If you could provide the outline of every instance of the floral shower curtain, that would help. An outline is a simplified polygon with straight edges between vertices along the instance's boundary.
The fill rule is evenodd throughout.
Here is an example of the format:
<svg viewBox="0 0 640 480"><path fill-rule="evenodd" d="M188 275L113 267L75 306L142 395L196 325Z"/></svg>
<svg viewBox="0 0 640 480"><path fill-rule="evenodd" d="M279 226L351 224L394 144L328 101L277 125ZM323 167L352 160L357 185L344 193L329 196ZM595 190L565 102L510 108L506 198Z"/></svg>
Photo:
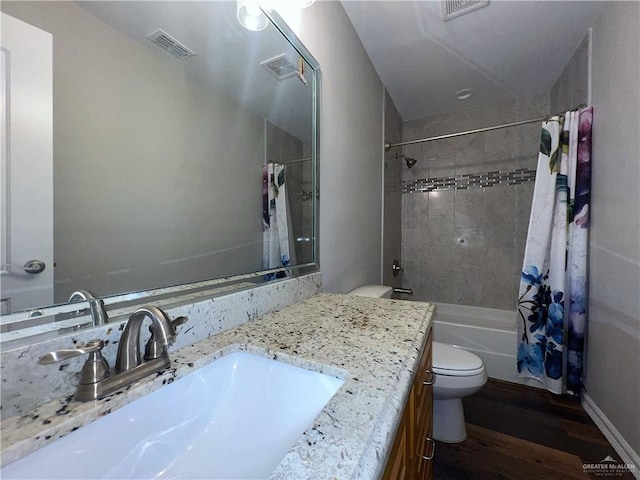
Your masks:
<svg viewBox="0 0 640 480"><path fill-rule="evenodd" d="M587 316L587 241L589 214L592 107L551 118L542 124L541 141L533 200L518 298L518 341L517 362L518 376L536 378L551 392L579 395L582 380Z"/></svg>
<svg viewBox="0 0 640 480"><path fill-rule="evenodd" d="M289 231L287 209L287 200L285 166L280 164L269 163L263 165L263 269L269 269L290 266ZM266 275L266 280L289 276L289 271L285 270L275 273Z"/></svg>

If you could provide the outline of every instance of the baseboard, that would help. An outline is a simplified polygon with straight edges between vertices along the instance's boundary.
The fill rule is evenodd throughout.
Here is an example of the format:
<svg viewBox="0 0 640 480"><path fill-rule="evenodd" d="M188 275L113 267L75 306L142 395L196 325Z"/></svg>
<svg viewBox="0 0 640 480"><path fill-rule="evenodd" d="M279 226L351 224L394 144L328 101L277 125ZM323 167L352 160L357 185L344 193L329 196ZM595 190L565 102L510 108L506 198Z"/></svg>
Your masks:
<svg viewBox="0 0 640 480"><path fill-rule="evenodd" d="M581 404L585 410L621 458L623 463L635 465L635 469L630 472L639 480L640 480L640 456L633 449L606 416L595 403L587 394L583 394Z"/></svg>

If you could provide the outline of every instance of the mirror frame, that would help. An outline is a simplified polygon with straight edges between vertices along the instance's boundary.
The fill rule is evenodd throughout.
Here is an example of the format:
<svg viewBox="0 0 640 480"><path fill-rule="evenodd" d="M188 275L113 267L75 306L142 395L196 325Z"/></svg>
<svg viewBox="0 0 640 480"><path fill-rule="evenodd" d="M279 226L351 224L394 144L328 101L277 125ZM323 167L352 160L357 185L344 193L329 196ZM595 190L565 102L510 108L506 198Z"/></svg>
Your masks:
<svg viewBox="0 0 640 480"><path fill-rule="evenodd" d="M290 276L272 280L270 284L312 273L319 272L319 163L321 71L320 65L294 32L276 11L270 11L261 7L262 11L272 25L291 45L306 62L312 73L310 84L312 91L312 208L313 212L312 231L312 247L313 261L309 263L245 273L158 288L135 291L97 297L108 307L126 308L130 313L139 305L152 303L162 298L165 307L186 302L194 292L209 296L225 295L257 287L264 284L255 281L268 274L288 271ZM39 307L0 316L0 325L31 323L38 320L45 325L59 322L46 318L61 314L75 312L89 309L89 301L65 303ZM19 328L0 334L0 345L5 348L12 348L43 340L41 330L27 325L23 330ZM61 324L58 328L48 328L48 333L55 333L56 336L66 334L70 329ZM115 324L121 314L112 315ZM87 325L83 331L96 327ZM83 324L72 330L77 331ZM85 315L89 320L91 316Z"/></svg>

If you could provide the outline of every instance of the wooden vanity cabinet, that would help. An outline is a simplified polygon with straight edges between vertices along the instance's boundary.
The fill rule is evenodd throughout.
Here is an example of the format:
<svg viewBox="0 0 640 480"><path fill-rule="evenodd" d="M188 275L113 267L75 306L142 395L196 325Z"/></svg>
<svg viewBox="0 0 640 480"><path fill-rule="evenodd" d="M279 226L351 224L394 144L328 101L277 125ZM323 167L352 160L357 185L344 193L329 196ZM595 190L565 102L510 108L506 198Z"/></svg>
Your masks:
<svg viewBox="0 0 640 480"><path fill-rule="evenodd" d="M432 416L433 406L432 340L432 332L431 330L423 348L418 368L414 380L392 448L383 476L383 480L424 480L433 478L432 465L436 445L432 439L433 429L433 420Z"/></svg>

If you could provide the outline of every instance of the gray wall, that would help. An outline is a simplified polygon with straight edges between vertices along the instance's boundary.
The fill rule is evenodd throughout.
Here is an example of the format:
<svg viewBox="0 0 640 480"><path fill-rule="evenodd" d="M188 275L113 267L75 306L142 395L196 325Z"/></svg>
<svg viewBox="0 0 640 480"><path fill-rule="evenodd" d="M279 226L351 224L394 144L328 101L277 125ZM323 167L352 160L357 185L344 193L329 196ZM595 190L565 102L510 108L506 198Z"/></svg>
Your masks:
<svg viewBox="0 0 640 480"><path fill-rule="evenodd" d="M382 191L383 127L382 123L383 89L381 82L341 4L336 1L320 1L303 10L299 37L320 63L322 72L322 85L320 175L320 263L325 291L343 293L363 283L381 283Z"/></svg>
<svg viewBox="0 0 640 480"><path fill-rule="evenodd" d="M402 229L403 240L404 284L414 290L414 299L513 310L515 308L533 191L533 182L517 185L423 193L404 193L403 198ZM510 171L521 168L536 169L541 124L533 123L520 126L403 147L403 153L419 161L412 169L403 168L403 181L496 171ZM406 122L403 126L403 139L409 140L479 128L543 116L549 112L549 97L547 93L505 101L492 105Z"/></svg>
<svg viewBox="0 0 640 480"><path fill-rule="evenodd" d="M639 2L611 2L593 27L592 48L592 103L594 108L590 256L590 285L587 380L587 393L636 452L640 454L640 217L640 159L640 94L639 90L640 68L639 50L640 6Z"/></svg>
<svg viewBox="0 0 640 480"><path fill-rule="evenodd" d="M589 80L588 47L589 39L587 34L578 47L562 73L552 88L550 93L551 111L557 113L577 108L581 104L588 105L588 88Z"/></svg>
<svg viewBox="0 0 640 480"><path fill-rule="evenodd" d="M395 287L401 287L404 279L403 275L393 276L392 266L394 259L400 261L402 257L402 195L400 189L403 168L406 168L403 160L394 158L398 149L391 149L384 154L384 211L383 262L382 266L383 278L383 284ZM402 120L391 98L385 88L385 108L384 112L385 128L385 141L391 143L401 142L402 138Z"/></svg>
<svg viewBox="0 0 640 480"><path fill-rule="evenodd" d="M88 288L98 295L170 284L259 269L262 264L261 201L261 165L264 160L264 120L185 74L178 59L135 42L71 2L39 2L36 9L28 2L3 2L2 10L54 34L54 194L56 299L64 301L75 288Z"/></svg>

